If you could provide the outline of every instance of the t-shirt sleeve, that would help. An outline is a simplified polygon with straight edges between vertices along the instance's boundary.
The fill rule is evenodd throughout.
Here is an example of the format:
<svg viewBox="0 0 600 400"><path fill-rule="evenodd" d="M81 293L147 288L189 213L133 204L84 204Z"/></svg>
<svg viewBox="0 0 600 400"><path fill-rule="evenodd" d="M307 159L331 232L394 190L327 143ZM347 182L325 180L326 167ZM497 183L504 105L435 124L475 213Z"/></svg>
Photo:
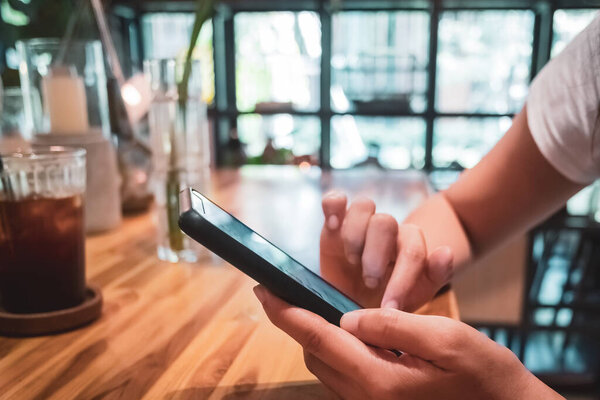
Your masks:
<svg viewBox="0 0 600 400"><path fill-rule="evenodd" d="M587 184L600 177L600 128L599 124L600 98L600 16L596 16L590 25L582 32L555 58L545 66L532 83L527 101L527 119L532 136L542 154L556 170L574 182Z"/></svg>

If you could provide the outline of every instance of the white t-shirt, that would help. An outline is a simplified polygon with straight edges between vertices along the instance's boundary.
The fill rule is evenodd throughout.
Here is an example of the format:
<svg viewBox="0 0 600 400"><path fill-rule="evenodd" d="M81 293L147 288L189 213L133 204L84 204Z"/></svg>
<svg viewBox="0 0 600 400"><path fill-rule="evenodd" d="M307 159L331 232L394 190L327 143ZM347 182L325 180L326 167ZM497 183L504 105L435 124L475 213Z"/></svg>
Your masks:
<svg viewBox="0 0 600 400"><path fill-rule="evenodd" d="M600 177L600 14L555 58L550 61L535 78L531 85L527 103L528 125L534 140L541 152L553 167L572 181L587 184Z"/></svg>

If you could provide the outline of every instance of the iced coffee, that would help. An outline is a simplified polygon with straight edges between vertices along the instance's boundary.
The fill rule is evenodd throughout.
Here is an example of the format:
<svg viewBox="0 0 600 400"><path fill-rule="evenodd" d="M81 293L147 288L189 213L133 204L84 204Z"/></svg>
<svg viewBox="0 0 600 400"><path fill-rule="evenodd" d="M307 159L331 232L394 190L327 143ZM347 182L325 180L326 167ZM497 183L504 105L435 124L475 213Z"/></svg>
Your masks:
<svg viewBox="0 0 600 400"><path fill-rule="evenodd" d="M83 194L85 187L85 151L53 147L45 149L35 149L32 153L1 155L3 169L0 173L0 305L5 311L16 313L37 313L65 309L82 303L85 293L85 251L83 215Z"/></svg>

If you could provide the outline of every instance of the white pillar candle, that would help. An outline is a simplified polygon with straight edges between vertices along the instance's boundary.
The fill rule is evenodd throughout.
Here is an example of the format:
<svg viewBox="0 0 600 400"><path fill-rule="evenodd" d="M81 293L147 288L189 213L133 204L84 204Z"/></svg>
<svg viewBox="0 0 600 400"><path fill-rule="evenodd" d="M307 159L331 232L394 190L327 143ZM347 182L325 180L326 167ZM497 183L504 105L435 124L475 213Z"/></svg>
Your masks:
<svg viewBox="0 0 600 400"><path fill-rule="evenodd" d="M83 79L79 77L73 68L61 67L52 67L49 72L42 80L42 89L45 108L49 117L50 123L50 133L61 134L83 134L88 132L89 128L87 108L87 103Z"/></svg>

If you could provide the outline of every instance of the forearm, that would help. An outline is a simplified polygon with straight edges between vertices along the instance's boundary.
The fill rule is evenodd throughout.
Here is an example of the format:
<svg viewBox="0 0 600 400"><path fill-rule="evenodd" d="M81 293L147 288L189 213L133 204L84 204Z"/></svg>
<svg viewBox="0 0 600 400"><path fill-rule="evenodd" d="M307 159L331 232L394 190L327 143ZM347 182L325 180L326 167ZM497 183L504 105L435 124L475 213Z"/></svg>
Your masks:
<svg viewBox="0 0 600 400"><path fill-rule="evenodd" d="M455 266L459 268L497 247L515 235L524 232L550 215L563 205L569 197L581 189L583 185L571 182L552 167L539 151L528 129L526 112L525 108L514 120L513 124L507 133L482 161L472 169L465 171L449 189L429 199L409 216L405 222L417 225L423 230L429 251L433 251L438 246L447 245L451 247L455 256Z"/></svg>
<svg viewBox="0 0 600 400"><path fill-rule="evenodd" d="M524 233L559 209L574 194L585 186L570 181L556 170L544 157L539 150L528 128L526 108L514 118L511 127L492 150L472 169L466 170L454 184L445 192L445 196L458 217L470 242L472 254L478 257L498 247L516 235Z"/></svg>

